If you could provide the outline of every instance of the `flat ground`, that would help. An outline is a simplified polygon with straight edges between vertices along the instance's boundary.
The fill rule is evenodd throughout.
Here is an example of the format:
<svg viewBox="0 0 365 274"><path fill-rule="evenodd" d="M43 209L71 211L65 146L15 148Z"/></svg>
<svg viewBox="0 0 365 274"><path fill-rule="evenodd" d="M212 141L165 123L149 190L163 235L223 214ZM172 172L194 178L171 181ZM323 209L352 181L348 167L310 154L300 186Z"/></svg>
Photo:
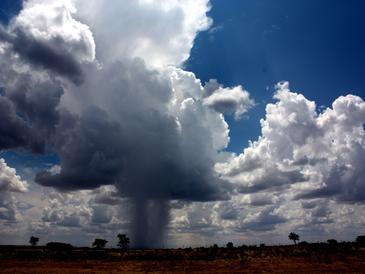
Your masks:
<svg viewBox="0 0 365 274"><path fill-rule="evenodd" d="M94 260L76 261L71 262L61 261L37 261L28 262L13 260L2 261L1 266L0 273L32 273L36 274L45 273L96 273L100 274L109 273L203 273L252 273L256 272L277 273L365 273L365 262L352 263L336 262L328 264L324 263L311 263L301 259L263 259L259 258L249 263L242 264L237 260L228 259L224 260L204 261L205 260L184 261L135 261L107 262Z"/></svg>
<svg viewBox="0 0 365 274"><path fill-rule="evenodd" d="M96 252L92 250L76 250L64 252L56 252L45 249L14 249L10 252L0 253L0 273L63 273L96 273L100 274L109 273L322 273L365 273L365 249L354 246L330 248L326 246L299 247L288 246L284 247L265 247L225 249L215 249L209 248L181 250L131 250L127 252L121 252L114 250L105 250Z"/></svg>

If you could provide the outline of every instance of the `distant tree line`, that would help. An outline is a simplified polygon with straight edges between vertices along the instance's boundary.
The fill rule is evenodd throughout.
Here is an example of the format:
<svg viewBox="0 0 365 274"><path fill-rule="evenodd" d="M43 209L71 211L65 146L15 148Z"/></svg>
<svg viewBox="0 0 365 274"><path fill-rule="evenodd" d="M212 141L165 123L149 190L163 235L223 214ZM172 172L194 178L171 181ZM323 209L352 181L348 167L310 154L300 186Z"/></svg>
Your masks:
<svg viewBox="0 0 365 274"><path fill-rule="evenodd" d="M63 250L73 248L73 246L69 244L65 243L57 242L50 242L46 244L47 248L55 250ZM119 247L123 250L127 250L129 247L130 241L129 237L125 234L119 234L117 235L118 241L118 247ZM96 249L101 249L105 248L105 247L108 242L107 240L99 238L95 238L92 244L92 247ZM38 245L39 239L38 237L31 236L29 240L30 245L34 247Z"/></svg>
<svg viewBox="0 0 365 274"><path fill-rule="evenodd" d="M46 244L46 247L52 250L69 250L73 248L73 246L69 244L65 243L57 242L50 242ZM125 251L129 249L130 241L129 237L125 234L117 234L118 242L117 244L120 249ZM91 246L96 249L101 249L105 248L105 247L108 242L107 240L99 238L95 238ZM299 242L300 237L297 233L291 232L288 236L289 240L293 241L295 245L299 244L302 245L309 244L305 241ZM38 245L39 237L31 236L29 240L30 245L34 247ZM361 245L365 245L365 235L361 235L356 238L355 243ZM338 245L338 241L334 239L330 239L326 242L330 246L335 247ZM228 242L226 245L226 249L234 249L234 246L232 242ZM216 244L215 244L209 248L215 250L221 248ZM260 248L266 247L265 243L260 244Z"/></svg>

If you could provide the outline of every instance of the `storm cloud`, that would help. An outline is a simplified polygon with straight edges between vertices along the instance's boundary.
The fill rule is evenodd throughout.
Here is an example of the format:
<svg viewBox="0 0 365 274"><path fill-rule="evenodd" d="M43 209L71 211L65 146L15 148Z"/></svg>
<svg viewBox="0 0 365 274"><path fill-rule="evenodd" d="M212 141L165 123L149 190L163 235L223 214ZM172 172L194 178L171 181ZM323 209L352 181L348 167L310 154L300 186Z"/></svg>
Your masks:
<svg viewBox="0 0 365 274"><path fill-rule="evenodd" d="M45 170L36 174L35 181L44 186L53 187L61 191L71 191L97 188L104 185L115 185L120 196L129 198L134 204L134 213L131 222L135 244L140 246L160 244L169 220L169 200L206 201L228 199L232 188L229 182L221 178L214 168L220 151L228 145L228 127L222 114L204 104L204 87L194 75L177 68L186 58L172 43L169 59L176 65L156 63L156 57L163 59L167 52L158 52L156 43L147 51L143 50L132 53L121 49L116 60L109 60L104 53L115 49L113 44L101 42L99 52L102 63L94 62L94 45L98 43L104 29L91 25L91 29L71 16L78 12L69 0L60 5L53 1L41 1L35 0L26 2L24 8L8 27L1 32L3 55L12 65L2 71L12 78L3 77L4 95L8 110L2 115L7 123L11 124L13 134L4 141L3 149L16 148L22 150L37 151L29 148L28 140L32 133L40 147L38 151L56 152L60 160L60 169L56 172ZM207 6L197 14L193 14L185 20L201 20L198 27L193 25L180 27L180 34L175 31L165 33L167 39L187 39L182 51L189 52L195 33L210 25L206 16ZM186 23L174 15L187 13L186 7L196 5L192 3L173 2L166 12L170 13L178 25ZM150 6L147 2L134 7L137 16L144 16L143 9L147 12L160 13L164 6ZM74 216L59 220L60 225L78 225ZM119 45L127 45L140 37L133 37L128 41L118 41ZM201 7L208 4L204 1L195 3ZM145 56L151 50L155 56ZM141 227L145 228L147 232L137 231ZM80 13L80 18L91 15ZM110 11L104 10L106 16ZM69 84L69 80L77 85ZM41 24L42 19L47 25ZM247 92L245 97L250 100ZM95 220L101 219L95 215Z"/></svg>
<svg viewBox="0 0 365 274"><path fill-rule="evenodd" d="M261 121L261 135L239 154L226 152L230 139L227 118L241 119L256 103L242 86L226 87L213 79L204 84L194 74L183 69L197 35L211 26L213 21L206 15L211 6L207 0L136 1L72 0L28 0L18 15L0 30L0 152L9 151L34 154L54 154L59 160L55 166L45 165L32 171L37 188L46 189L39 222L30 221L35 230L46 235L58 226L67 231L85 230L91 235L106 234L128 228L134 247L159 247L165 245L169 228L190 237L197 232L208 240L217 235L236 235L243 232L265 234L277 229L285 231L292 227L304 230L309 224L321 231L321 225L353 213L350 204L362 209L365 199L365 132L365 103L360 97L349 95L337 98L329 108L319 111L315 103L289 89L289 82L278 83L273 102L266 105L266 115ZM0 219L14 223L19 215L16 193L27 192L28 184L0 158Z"/></svg>

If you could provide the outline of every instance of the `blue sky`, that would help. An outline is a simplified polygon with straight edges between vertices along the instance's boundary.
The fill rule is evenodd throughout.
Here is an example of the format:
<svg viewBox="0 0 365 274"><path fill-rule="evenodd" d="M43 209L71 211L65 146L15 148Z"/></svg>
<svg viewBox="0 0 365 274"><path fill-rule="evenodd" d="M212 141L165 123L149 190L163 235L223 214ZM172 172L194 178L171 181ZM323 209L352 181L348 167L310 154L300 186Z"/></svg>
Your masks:
<svg viewBox="0 0 365 274"><path fill-rule="evenodd" d="M9 22L7 21L13 17L13 16L17 14L21 7L21 0L2 0L0 4L0 21L4 23Z"/></svg>
<svg viewBox="0 0 365 274"><path fill-rule="evenodd" d="M283 80L289 81L292 89L305 95L308 99L316 101L318 105L329 106L338 96L350 93L365 97L365 19L363 15L365 8L365 2L360 0L326 0L320 1L314 0L298 1L282 0L274 1L270 0L248 1L234 0L228 1L213 0L209 15L213 18L215 31L202 32L198 36L192 51L192 55L186 65L187 69L192 70L203 82L214 77L227 86L241 84L250 92L258 105L248 113L249 120L243 119L239 122L230 119L231 136L232 140L229 149L235 151L241 151L247 144L248 139L255 140L259 134L260 130L259 120L264 116L266 103L272 101L273 88L276 83Z"/></svg>

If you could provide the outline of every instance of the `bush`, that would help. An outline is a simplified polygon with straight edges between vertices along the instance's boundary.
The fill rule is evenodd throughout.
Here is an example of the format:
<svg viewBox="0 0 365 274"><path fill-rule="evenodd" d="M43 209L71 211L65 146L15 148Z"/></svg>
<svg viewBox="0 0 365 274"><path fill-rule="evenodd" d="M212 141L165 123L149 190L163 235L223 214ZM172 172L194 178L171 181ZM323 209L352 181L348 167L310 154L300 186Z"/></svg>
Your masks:
<svg viewBox="0 0 365 274"><path fill-rule="evenodd" d="M29 242L32 246L36 246L38 244L39 240L39 238L37 237L31 236Z"/></svg>
<svg viewBox="0 0 365 274"><path fill-rule="evenodd" d="M46 247L51 250L56 251L70 251L74 248L71 244L59 242L50 242L46 244Z"/></svg>
<svg viewBox="0 0 365 274"><path fill-rule="evenodd" d="M365 235L360 235L362 236L358 236L356 239L356 243L363 245L365 245Z"/></svg>
<svg viewBox="0 0 365 274"><path fill-rule="evenodd" d="M97 239L99 238L95 239L92 245L94 247L97 249L101 249L106 247L105 246L108 241L104 239Z"/></svg>
<svg viewBox="0 0 365 274"><path fill-rule="evenodd" d="M338 244L337 240L333 239L329 239L328 241L327 239L327 243L332 246L336 246Z"/></svg>

